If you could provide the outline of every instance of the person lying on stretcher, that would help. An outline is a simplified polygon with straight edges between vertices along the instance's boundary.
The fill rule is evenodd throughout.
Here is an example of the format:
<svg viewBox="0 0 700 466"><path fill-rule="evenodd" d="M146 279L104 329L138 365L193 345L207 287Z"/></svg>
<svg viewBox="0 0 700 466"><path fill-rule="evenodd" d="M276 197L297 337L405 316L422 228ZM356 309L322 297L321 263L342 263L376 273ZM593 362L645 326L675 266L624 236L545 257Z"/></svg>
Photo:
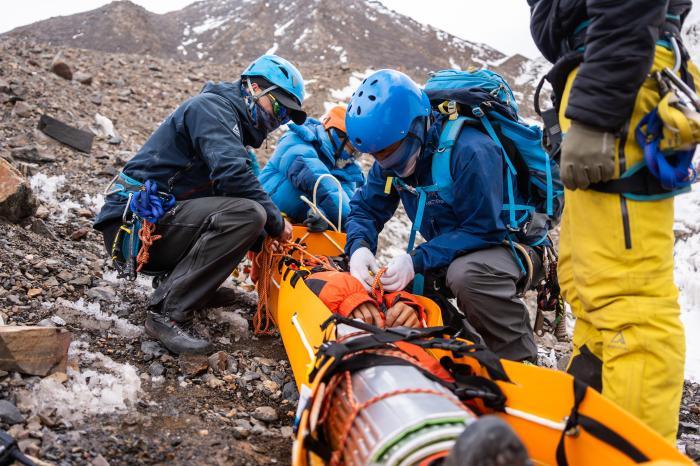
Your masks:
<svg viewBox="0 0 700 466"><path fill-rule="evenodd" d="M380 291L368 292L359 281L347 272L331 271L313 273L305 281L307 287L313 291L333 313L346 317L358 319L381 328L402 326L414 328L426 326L425 311L422 305L417 301L413 295L405 291L399 291L385 294Z"/></svg>

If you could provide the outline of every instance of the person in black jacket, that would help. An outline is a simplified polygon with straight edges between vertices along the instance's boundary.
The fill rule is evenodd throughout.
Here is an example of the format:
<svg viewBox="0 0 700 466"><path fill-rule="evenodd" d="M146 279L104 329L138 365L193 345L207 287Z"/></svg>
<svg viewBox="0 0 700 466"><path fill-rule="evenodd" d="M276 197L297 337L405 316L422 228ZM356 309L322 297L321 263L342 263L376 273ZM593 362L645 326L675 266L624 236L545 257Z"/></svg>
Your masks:
<svg viewBox="0 0 700 466"><path fill-rule="evenodd" d="M93 227L103 232L106 248L122 268L127 261L129 236L119 233L136 227L125 225L135 214L131 196L139 194L145 184L155 186L159 194L148 198L174 199L177 203L156 221L156 234L161 236L150 248L148 261L142 270L147 273L165 276L151 298L149 305L151 309L145 324L146 331L175 353L206 353L210 348L209 342L188 331L195 310L224 297L224 287L215 293L251 247L265 234L284 242L291 238L291 227L264 190L253 172L247 146L258 148L271 131L290 120L301 125L307 117L301 106L304 96L303 80L298 70L288 61L273 55L264 55L251 64L241 75L241 80L229 83L208 83L200 94L185 101L166 119L125 167L112 184L115 188L97 217Z"/></svg>
<svg viewBox="0 0 700 466"><path fill-rule="evenodd" d="M680 28L692 5L690 0L633 0L615 2L606 0L527 0L531 8L531 33L541 53L556 66L549 75L564 137L561 147L561 178L566 188L564 213L561 228L559 274L563 294L577 318L573 339L574 351L568 370L644 421L671 442L675 442L682 389L685 351L684 335L673 277L673 195L650 197L644 202L621 189L613 189L613 181L635 164L643 165L644 155L634 136L641 119L653 110L660 100L658 83L653 72L681 63L680 74L692 87L697 72L680 43Z"/></svg>

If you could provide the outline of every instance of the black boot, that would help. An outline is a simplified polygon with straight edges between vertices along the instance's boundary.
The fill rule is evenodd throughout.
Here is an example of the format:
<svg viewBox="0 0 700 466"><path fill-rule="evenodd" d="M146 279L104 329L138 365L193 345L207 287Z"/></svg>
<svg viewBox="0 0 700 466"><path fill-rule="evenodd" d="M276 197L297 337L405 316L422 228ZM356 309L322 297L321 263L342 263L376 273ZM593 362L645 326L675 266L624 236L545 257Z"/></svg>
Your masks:
<svg viewBox="0 0 700 466"><path fill-rule="evenodd" d="M525 446L512 429L506 422L495 416L483 416L468 426L460 436L449 454L443 463L443 466L532 466Z"/></svg>
<svg viewBox="0 0 700 466"><path fill-rule="evenodd" d="M193 334L188 325L173 320L168 317L158 313L153 312L149 312L148 316L145 323L145 329L147 334L157 339L168 349L174 353L179 354L207 354L211 349L211 345L209 341Z"/></svg>
<svg viewBox="0 0 700 466"><path fill-rule="evenodd" d="M221 285L206 303L204 307L209 309L232 306L241 301L241 295L234 289Z"/></svg>

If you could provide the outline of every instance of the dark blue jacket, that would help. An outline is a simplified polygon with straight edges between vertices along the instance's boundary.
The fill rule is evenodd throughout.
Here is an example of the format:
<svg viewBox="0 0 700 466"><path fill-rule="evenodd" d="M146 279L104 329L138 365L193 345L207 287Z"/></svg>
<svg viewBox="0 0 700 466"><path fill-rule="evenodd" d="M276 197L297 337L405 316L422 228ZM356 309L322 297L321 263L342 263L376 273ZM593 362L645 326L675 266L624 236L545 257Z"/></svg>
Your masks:
<svg viewBox="0 0 700 466"><path fill-rule="evenodd" d="M341 184L340 203L342 207L343 227L350 211L349 202L354 193L364 182L364 176L358 164L343 151L336 161L333 146L322 124L314 119L308 117L304 125L289 124L289 130L280 139L274 154L264 168L259 178L264 188L278 207L295 223L300 223L306 218L309 206L299 199L302 194L311 200L314 187L318 179L325 174L333 175ZM320 181L317 191L317 205L331 222L337 222L339 208L338 185L326 176Z"/></svg>
<svg viewBox="0 0 700 466"><path fill-rule="evenodd" d="M465 126L457 139L450 159L455 202L450 206L435 193L428 193L420 234L427 240L412 251L414 270L418 273L447 266L457 257L469 252L501 244L506 236L507 214L503 211L504 189L504 162L498 147L489 137L476 128ZM392 188L390 194L385 194L386 178L376 162L370 172L366 185L358 191L351 201L351 212L347 224L346 253L351 254L358 248L364 246L376 253L378 233L392 216L401 200L409 218L413 221L416 213L418 196L403 188ZM441 123L432 126L424 154L419 160L414 174L402 181L411 186L427 186L433 184L431 169L432 156L438 141Z"/></svg>
<svg viewBox="0 0 700 466"><path fill-rule="evenodd" d="M231 83L208 83L200 94L189 99L179 106L150 137L138 153L124 166L123 173L139 181L154 180L161 191L170 192L179 200L216 196L238 197L254 200L261 204L267 213L266 233L276 237L283 229L283 220L279 210L271 200L253 173L246 145L258 148L267 136L266 132L253 127L241 95L240 81ZM101 230L107 223L121 218L125 205L125 199L116 195L107 196L105 204L95 221L94 228Z"/></svg>

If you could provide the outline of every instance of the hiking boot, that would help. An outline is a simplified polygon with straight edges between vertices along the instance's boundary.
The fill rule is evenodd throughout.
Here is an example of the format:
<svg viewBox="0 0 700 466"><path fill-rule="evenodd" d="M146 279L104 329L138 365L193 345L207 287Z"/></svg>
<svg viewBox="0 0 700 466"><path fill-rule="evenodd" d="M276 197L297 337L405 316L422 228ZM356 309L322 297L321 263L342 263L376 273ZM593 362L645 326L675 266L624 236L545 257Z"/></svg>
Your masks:
<svg viewBox="0 0 700 466"><path fill-rule="evenodd" d="M444 462L442 466L532 466L528 453L524 445L513 430L506 422L495 416L483 416L468 426L460 436Z"/></svg>
<svg viewBox="0 0 700 466"><path fill-rule="evenodd" d="M170 351L177 354L207 354L211 349L211 345L209 341L192 333L190 325L174 321L168 317L154 312L150 312L145 323L145 329L147 334L157 339Z"/></svg>

